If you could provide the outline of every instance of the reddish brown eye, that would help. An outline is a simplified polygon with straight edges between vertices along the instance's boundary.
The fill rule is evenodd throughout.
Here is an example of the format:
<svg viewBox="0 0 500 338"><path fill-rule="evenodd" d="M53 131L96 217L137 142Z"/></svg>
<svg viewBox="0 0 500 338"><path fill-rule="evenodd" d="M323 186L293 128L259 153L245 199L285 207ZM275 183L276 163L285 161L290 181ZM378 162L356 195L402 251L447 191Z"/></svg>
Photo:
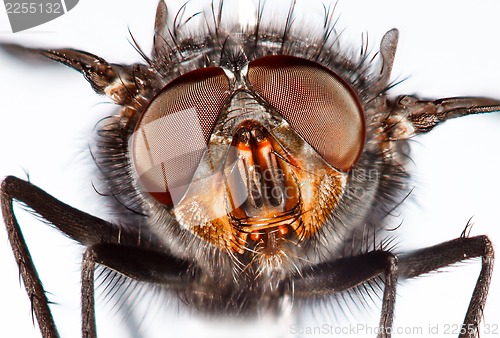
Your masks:
<svg viewBox="0 0 500 338"><path fill-rule="evenodd" d="M248 80L257 92L284 117L294 130L326 160L332 166L343 171L349 170L356 162L360 155L364 145L365 135L365 122L363 110L357 96L350 86L337 75L323 66L308 60L290 56L277 55L260 58L249 63Z"/></svg>
<svg viewBox="0 0 500 338"><path fill-rule="evenodd" d="M228 95L228 80L221 68L211 67L196 70L178 77L167 85L162 90L152 101L142 116L131 139L131 150L133 166L139 180L144 189L160 202L169 206L173 206L182 198L205 151L212 131L220 111Z"/></svg>

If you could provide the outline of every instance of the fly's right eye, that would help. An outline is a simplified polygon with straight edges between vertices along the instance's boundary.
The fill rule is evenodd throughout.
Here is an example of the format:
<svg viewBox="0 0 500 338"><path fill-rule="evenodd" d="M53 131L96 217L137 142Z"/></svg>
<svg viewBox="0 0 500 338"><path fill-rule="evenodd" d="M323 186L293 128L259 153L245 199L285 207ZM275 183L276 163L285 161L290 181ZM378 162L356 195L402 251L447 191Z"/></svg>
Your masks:
<svg viewBox="0 0 500 338"><path fill-rule="evenodd" d="M211 67L192 71L177 78L165 86L162 90L152 101L141 117L132 136L131 155L134 170L143 188L160 203L170 206L175 205L184 194L205 150L220 111L226 100L229 93L229 87L228 80L222 69L217 67Z"/></svg>
<svg viewBox="0 0 500 338"><path fill-rule="evenodd" d="M261 58L249 63L248 77L249 81L257 92L284 117L294 130L332 166L345 172L354 166L363 150L365 139L365 119L363 109L357 95L351 87L334 72L316 63L306 59L282 55L275 55Z"/></svg>

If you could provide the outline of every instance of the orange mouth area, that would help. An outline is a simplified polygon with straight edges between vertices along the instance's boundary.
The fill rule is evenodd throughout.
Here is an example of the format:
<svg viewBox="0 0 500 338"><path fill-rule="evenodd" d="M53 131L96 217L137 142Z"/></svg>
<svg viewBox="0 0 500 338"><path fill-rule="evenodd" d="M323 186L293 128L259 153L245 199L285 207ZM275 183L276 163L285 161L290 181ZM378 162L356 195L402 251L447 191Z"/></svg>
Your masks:
<svg viewBox="0 0 500 338"><path fill-rule="evenodd" d="M280 261L279 257L284 257L300 243L316 234L329 219L344 191L347 175L331 167L319 156L303 140L287 130L274 129L271 135L259 122L245 121L236 129L220 172L219 179L207 180L206 184L195 189L190 188L184 198L175 208L175 215L183 227L189 229L206 242L226 251L243 255L247 253L254 257L262 257L256 260ZM284 137L290 138L284 141L293 143L296 147L292 149L282 147Z"/></svg>
<svg viewBox="0 0 500 338"><path fill-rule="evenodd" d="M229 210L229 217L239 237L239 242L247 242L248 237L255 242L260 242L265 247L269 247L270 243L288 234L289 228L295 224L300 212L300 192L289 166L274 148L275 141L265 128L254 122L244 122L235 134L231 146L231 150L226 160L226 172Z"/></svg>

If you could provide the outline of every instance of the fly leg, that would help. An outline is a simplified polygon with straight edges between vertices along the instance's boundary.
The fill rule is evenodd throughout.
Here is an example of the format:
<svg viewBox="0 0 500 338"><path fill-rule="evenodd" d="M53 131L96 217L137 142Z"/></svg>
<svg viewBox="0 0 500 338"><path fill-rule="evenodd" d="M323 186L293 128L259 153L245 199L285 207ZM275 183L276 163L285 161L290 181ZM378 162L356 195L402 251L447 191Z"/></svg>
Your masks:
<svg viewBox="0 0 500 338"><path fill-rule="evenodd" d="M81 211L63 203L31 183L9 175L1 184L0 196L3 215L10 244L29 298L43 338L54 338L59 336L44 289L14 213L14 201L22 203L66 235L87 247L83 257L82 268L82 335L86 338L96 337L94 299L94 273L95 263L103 265L135 280L160 284L168 288L187 289L194 280L194 270L191 263L174 257L154 246L143 247L126 243L136 243L137 234L128 232L116 225Z"/></svg>
<svg viewBox="0 0 500 338"><path fill-rule="evenodd" d="M100 243L87 248L84 254L82 265L82 337L87 338L92 338L96 337L95 313L94 300L94 276L95 262L102 265L134 280L165 286L167 288L181 290L185 289L192 284L194 271L189 262L174 257L165 253L138 247L129 246L113 243Z"/></svg>
<svg viewBox="0 0 500 338"><path fill-rule="evenodd" d="M95 310L94 285L95 256L93 251L91 248L87 248L83 256L81 272L81 294L82 336L84 338L94 338L98 335L96 333Z"/></svg>
<svg viewBox="0 0 500 338"><path fill-rule="evenodd" d="M391 253L387 251L378 250L355 256L343 258L327 263L322 263L306 269L294 281L294 292L295 296L304 298L321 296L338 293L345 291L362 284L383 274L385 283L378 338L390 338L394 314L394 309L396 294L396 287L398 276L398 267L397 258Z"/></svg>
<svg viewBox="0 0 500 338"><path fill-rule="evenodd" d="M494 256L493 245L487 236L466 237L464 233L462 237L433 246L415 251L398 257L399 261L399 276L402 278L412 278L471 258L482 257L482 267L473 292L459 336L461 338L479 337L479 327L488 292L493 270Z"/></svg>

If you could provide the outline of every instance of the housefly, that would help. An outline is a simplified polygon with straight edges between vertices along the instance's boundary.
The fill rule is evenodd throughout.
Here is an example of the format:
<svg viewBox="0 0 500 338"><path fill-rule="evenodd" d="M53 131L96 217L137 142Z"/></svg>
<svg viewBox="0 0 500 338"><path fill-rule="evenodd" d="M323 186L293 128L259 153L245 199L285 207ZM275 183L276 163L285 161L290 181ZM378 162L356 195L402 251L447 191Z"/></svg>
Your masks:
<svg viewBox="0 0 500 338"><path fill-rule="evenodd" d="M56 134L59 139L53 143L61 143L62 140L68 140L78 138L85 138L85 136L81 136L75 137L72 133L67 134L66 130L67 130L66 126L73 124L82 124L75 121L75 115L81 118L82 116L89 115L88 111L91 104L83 105L79 103L80 101L74 101L79 100L81 95L92 97L92 92L86 87L82 86L81 92L86 94L82 94L78 93L74 96L70 96L72 100L69 105L65 105L61 99L61 97L66 96L60 89L60 83L55 80L61 75L61 81L67 81L63 74L63 70L58 69L53 67L49 67L46 74L51 74L42 77L48 82L47 78L51 78L54 77L54 86L50 93L45 92L44 96L46 99L43 104L36 104L31 106L31 110L36 110L38 114L33 119L34 122L38 118L41 120L37 123L26 123L26 118L21 118L17 123L11 124L14 126L22 126L22 128L15 128L17 135L30 140L29 148L31 149L37 146L36 143L47 137L47 134ZM466 211L458 216L456 211L451 211L445 212L443 206L438 209L439 213L445 216L439 220L436 218L430 218L428 215L425 222L421 222L422 214L426 214L423 211L427 212L427 209L422 206L422 211L417 211L418 217L413 221L405 216L393 217L399 215L399 210L391 214L391 218L395 219L393 226L389 225L389 223L384 225L386 229L396 229L392 232L389 232L388 238L392 238L397 235L399 240L403 242L396 244L390 244L395 242L394 241L388 244L390 249L399 254L408 251L403 245L407 243L408 239L406 239L405 234L409 234L413 231L420 236L428 238L424 244L420 245L420 247L430 246L459 237L462 230L470 217L473 216L472 222L476 225L472 228L472 234L477 235L485 233L490 234L490 227L494 227L489 223L494 224L492 221L485 222L481 220L481 216L476 213L478 212L474 209ZM391 89L389 93L395 97L400 94L409 94L418 93L418 97L441 97L474 95L475 96L481 96L498 97L495 92L495 90L488 92L490 87L484 84L484 81L479 81L481 88L486 88L486 90L481 90L477 89L478 85L474 85L471 89L469 86L469 82L462 82L462 86L455 91L447 88L452 85L446 85L445 90L441 84L437 89L433 90L427 88L428 83L422 84L422 87L407 87L414 81L418 82L418 73L415 69L419 63L419 58L410 64L410 65L406 64L407 61L401 59L405 58L404 53L402 56L401 47L401 43L404 47L407 44L403 41L411 41L411 38L401 35L400 41L400 48L397 54L395 67L392 72L391 83L397 83L397 75L403 74L404 75L409 73L413 75L408 80L404 81ZM65 181L82 181L81 177L87 173L92 171L91 167L92 163L88 164L85 160L81 160L75 164L65 160L61 166L62 167L61 172L70 171L75 171L75 173L64 173L69 176L67 179L59 173L55 173L54 170L50 170L54 176L49 176L45 177L48 183L44 184L43 181L42 174L37 174L35 170L36 166L23 166L28 170L30 181L40 187L47 190L47 191L55 196L62 201L67 202L71 202L72 197L66 198L63 192L57 194L57 187L53 190L49 189L49 185L58 186L58 185L65 186ZM416 155L411 155L412 160L414 160L417 173L420 168L420 163L425 163L428 152L432 150L435 147L433 142L426 143L428 138L430 138L435 134L445 133L447 128L454 128L447 125L452 124L463 123L467 125L472 122L467 121L485 120L492 121L489 125L490 134L494 134L494 122L496 119L493 114L492 116L469 117L455 121L464 120L467 122L447 122L444 127L439 127L422 137L416 138L415 143L411 143L412 149ZM479 272L475 272L472 278L470 272L468 277L472 280L470 286L461 288L455 293L461 295L461 298L464 298L464 305L456 306L459 313L447 321L444 319L435 320L436 317L429 317L419 324L415 325L410 321L404 324L400 324L396 321L394 326L395 327L407 327L414 326L421 327L425 330L429 329L430 324L438 324L441 333L444 334L444 330L449 329L449 333L455 333L453 325L461 325L460 321L463 319L463 314L469 300L471 291L476 278ZM480 169L476 167L476 161L473 166L470 162L463 163L461 172L466 169L468 173L467 178L468 183L464 183L463 175L458 186L451 187L453 188L448 187L449 191L444 191L443 195L447 200L450 196L448 195L461 194L468 185L492 185L496 183L491 181L491 178L493 171L490 171L491 162L486 162L482 165L477 165ZM359 30L369 29L365 26L359 23L363 24L364 20L361 20L354 15L351 21L347 19L347 15L349 15L349 5L340 3L336 11L342 14L341 19L337 25L339 27L347 26L349 28L342 32L341 37L348 35L350 30L354 30L354 32L359 34L359 31L356 31L354 27L360 27ZM436 194L434 186L423 188L419 188L420 184L426 186L426 182L436 182L434 181L427 181L423 180L420 183L420 179L417 175L408 185L409 190L407 199L405 195L401 196L401 200L405 200L405 203L411 202L412 199L417 200L422 205L426 205L426 198L422 198L419 194L426 190ZM104 219L111 220L119 218L116 213L104 211L100 204L104 199L108 202L104 203L110 203L108 195L108 201L106 197L101 197L95 204L95 206L88 206L86 201L80 205L71 203L70 204L83 210L90 212L91 214L99 216ZM426 44L420 45L420 48L407 48L410 50L409 54L415 54L417 49L426 51L426 48L432 49L435 54L431 57L429 62L421 62L427 67L429 67L431 61L436 60L440 54L445 52L444 50L452 48L453 44L452 44L446 48L443 47L444 41L448 42L447 40L451 39L450 35L453 35L448 32L448 34L441 35L441 39L436 48L430 48L425 45ZM110 62L121 62L127 64L137 62L141 62L141 60L123 60L122 52L115 58L106 54L107 47L105 43L100 46L96 44L97 46L86 48L85 49L93 53L103 57ZM93 124L95 124L97 120L101 118L105 119L107 115L113 114L112 109L109 105L99 105L95 107L91 107L90 111L95 113L98 117L90 125L86 122L81 122L83 123L87 123L88 129L82 128L78 131L81 135L86 135L84 133L92 128ZM76 183L79 193L76 195L83 195L88 198L95 192L93 186L88 182L93 182L95 185L95 190L100 193L106 195L102 191L102 186L100 189L99 173L95 174L96 178L88 179L86 184L80 184L85 186L89 190L79 190L83 188ZM77 285L79 277L78 275L74 281L55 288L46 287L48 294L50 300L59 304L51 306L54 308L60 308L64 306L58 303L64 303L60 301L59 290L69 287L68 285L71 284L71 286ZM53 155L49 155L39 149L38 154L34 154L33 158L37 159L38 164L43 163L45 167L53 167L49 163L57 161L57 157L60 157L64 151L57 152L49 151ZM22 90L18 90L19 93L23 93L23 97L29 93L35 93L32 95L39 95L36 91L43 95L43 86L38 85L34 85L34 89L29 91L24 88L28 88L33 84L35 76L31 75L17 88L22 88ZM48 127L44 127L46 122L49 127L50 110L52 110L53 106L55 111L55 106L66 107L64 114L60 114L60 120L65 122L57 122L53 123L53 126L56 131L54 132L50 131ZM442 312L448 312L448 308L454 308L449 305L450 300L445 301L443 300L435 300L434 297L429 297L427 301L422 306L428 311L429 307L438 308L441 304L444 310L438 311L441 317ZM292 323L287 323L285 330L285 334L300 334L301 330L305 330L309 327L307 323L301 322L294 322L292 319ZM366 242L369 248L368 242L376 249L380 245L384 245L385 238L372 238L369 233L366 238L361 238L361 242ZM79 149L65 150L66 152L75 154L77 159L83 158L85 156L80 154L85 147L86 138L85 140L78 140L74 142L81 148ZM258 228L255 233L249 232L248 237L251 240L244 240L244 242L252 240L256 243L260 241L264 241L263 237L268 235ZM443 169L438 168L437 164L432 167L435 172L429 172L429 175L434 177L438 176L442 180L448 179L448 174L443 176ZM66 268L61 267L60 263L55 263L49 264L56 267L56 272L58 276L65 273L63 271L72 270L76 270L75 265L71 265ZM486 323L491 326L487 327L494 330L495 323L491 315L488 321L488 307L492 305L494 306L494 300L490 300L485 310L486 315L485 316ZM405 22L398 22L396 21L385 27L382 29L386 31L394 26L403 28L403 29L401 34L405 33L404 26L411 26ZM43 47L60 47L75 46L74 41L67 40L63 46L60 41L56 42L56 46L43 43ZM376 29L370 29L370 38L367 40L371 43L368 47L374 50L378 50L378 43L371 42L371 38L373 35L375 40ZM486 139L483 144L488 144L488 148L494 149L489 153L489 157L494 158L495 156L495 147L493 141ZM22 178L27 176L21 170L20 174L17 166L15 169L9 169L5 171L5 175L19 173L17 176ZM23 224L29 224L33 222L29 217L19 221L21 225L23 232L28 231L29 226ZM414 287L421 282L427 282L427 279L433 279L431 278L418 278L414 280L411 280L408 287L410 288ZM42 258L45 254L45 250L54 245L53 244L52 239L42 242ZM134 40L138 41L140 46L142 40L141 33L131 27L131 29ZM192 14L194 18L189 20L194 20L202 15L195 16L194 14L198 13L198 10L193 10L189 13L187 8L184 14L184 19L190 18ZM30 323L30 317L28 312L30 309L28 299L28 304L23 311L27 313L27 324L22 326L27 326L33 332L32 326ZM34 132L43 128L43 132L40 133L38 138L32 138L30 129L32 125L36 127ZM399 305L404 304L404 300L398 298L397 303L397 315L396 320L400 317L403 315ZM366 303L367 296L355 296L353 302L354 304L361 303ZM5 93L12 93L6 90L13 87L11 77L7 80L2 78L2 82L8 84L8 88L1 92ZM22 106L23 101L30 102L37 102L34 100L21 100L23 99L13 100L11 99L7 101L15 101L15 107L18 107ZM438 237L437 232L441 229L436 229L444 225L441 224L447 224L443 237ZM464 191L463 195L468 196L467 200L464 196L460 202L469 201L469 203L465 203L465 206L469 204L471 200L475 200L477 198L470 198L470 193L465 193ZM443 75L437 75L433 72L433 80L429 81L433 84L436 82L440 82ZM45 74L45 69L29 68L31 66L23 66L31 70L31 73L36 72L42 72L38 74ZM289 8L289 3L285 7L283 18L283 27L286 23L287 15ZM346 50L342 49L343 53L350 55L348 50L349 44L339 43L340 48L346 48ZM480 178L476 176L490 176L488 183L479 183ZM345 310L341 313L347 313L346 316L349 317L349 313L355 305L348 303L347 308L349 310ZM360 36L356 36L349 40L357 42L361 40L365 49L364 43L366 42L366 35L365 38L357 40ZM127 38L123 38L123 33L122 36L112 39L113 43L118 43L119 40L127 42ZM298 6L294 13L295 20L299 20L298 18L302 15ZM319 307L323 306L327 309L335 313L335 309L332 310L334 305L326 306L322 301ZM486 205L491 202L494 202L494 195L490 198L484 198L485 202L482 202ZM481 54L489 54L483 51L488 44L488 40L481 45ZM143 26L144 17L152 17L154 14L141 14L141 23ZM488 65L485 69L490 72L495 74L494 69L494 65ZM42 271L42 279L45 285L50 285L45 280L50 278L51 272L47 273L48 278L45 279ZM398 8L396 7L395 12L398 13L406 13L407 9ZM72 39L77 39L79 33L78 30L83 28L75 28L75 32ZM306 308L311 304L294 303L294 307L303 306ZM375 336L376 334L371 335L369 332L362 331L357 333L360 335ZM477 53L469 53L469 59L473 60L477 57ZM490 297L494 295L495 281L493 278L493 286L490 291ZM425 225L420 223L432 222L433 226L428 228L424 228ZM467 143L477 140L479 136L471 136ZM451 151L448 149L456 147L451 141L445 151ZM332 299L332 303L336 304L337 302L342 303L343 299ZM469 135L473 135L472 127L465 129ZM466 71L461 68L454 68L454 73L459 71L462 73ZM376 9L370 10L367 8L366 12L368 12L372 17ZM3 141L2 139L2 143L11 146L12 142L11 140ZM311 320L313 323L316 318L317 309L310 317L314 317ZM452 57L442 57L447 60L458 57L454 52ZM318 15L321 15L322 6L318 5L317 8ZM67 192L67 196L74 195L74 188ZM456 283L455 279L463 279L461 278L453 278L447 283L452 284ZM18 66L20 62L15 63L11 60L6 60L10 64ZM405 62L406 66L406 67L398 66L398 61ZM450 174L457 171L456 166L454 169L448 169L449 176ZM79 327L79 319L77 315L74 326ZM54 149L54 144L50 145L46 145L45 149ZM318 323L322 324L329 318L326 315L326 319L320 319ZM373 321L373 327L378 327L378 319ZM488 31L493 31L493 28L486 27L486 28L480 32ZM478 127L482 129L481 136L488 133L482 131L487 127ZM385 32L380 31L377 37L381 38ZM168 12L173 15L178 12L173 9ZM442 62L442 61L439 63L443 69L447 62ZM399 288L397 293L404 293L404 288ZM469 151L467 157L472 156L475 151ZM462 268L446 268L446 270L459 270ZM484 328L481 335L488 334L488 332ZM25 163L21 160L17 162L9 161L9 163ZM58 253L51 261L56 259L62 254ZM16 313L14 317L17 318L19 317L18 313L23 313L21 309L20 312ZM76 82L79 81L75 75L75 81L71 80L77 86ZM37 45L41 42L37 39L33 39ZM419 54L423 58L430 53ZM381 5L377 4L378 11L381 11ZM494 189L492 186L491 190L487 190L490 195ZM263 14L267 13L268 8L264 8ZM34 259L38 266L36 255L34 253ZM233 250L238 254L242 254L237 249ZM101 325L98 318L98 326L100 331ZM76 300L74 307L79 307L78 303ZM464 158L465 149L463 153L458 153ZM128 307L132 304L126 304L121 307ZM146 33L144 40L148 41L148 37ZM440 155L436 160L440 159L445 155ZM68 170L68 164L70 164L69 168L73 167L73 170ZM486 174L477 174L477 172L482 173L483 169ZM139 304L133 303L133 306L142 306ZM149 8L150 12L154 13L154 9ZM435 29L437 32L440 25L437 25ZM30 248L32 247L31 241L28 241ZM379 305L373 306L375 308L381 305L381 303L376 303ZM66 28L69 22L64 22ZM481 67L483 62L477 62ZM336 166L342 166L344 165L336 163ZM47 229L42 229L42 232L47 232ZM76 288L75 295L78 291L78 285ZM18 303L18 300L10 302L13 303ZM482 20L484 24L489 20ZM16 42L20 43L16 35ZM424 41L430 41L431 37L430 37ZM26 134L24 133L24 129L28 129ZM427 287L425 293L430 292ZM107 13L114 11L111 8ZM415 246L410 249L413 249L417 247L413 244L409 244ZM7 98L12 97L9 95L4 96ZM279 232L285 230L275 229ZM372 240L377 243L372 245ZM478 35L474 35L474 39L476 39ZM24 151L18 150L18 154ZM13 288L19 288L15 284ZM19 296L20 300L22 297L26 298L25 296ZM139 330L143 330L143 324ZM80 49L84 49L83 47L77 46ZM46 111L45 107L51 108ZM447 141L436 141L441 142L447 143ZM23 158L28 155L22 154ZM13 322L6 320L5 323ZM473 14L467 13L469 17ZM54 96L54 90L57 95L58 96ZM14 275L17 273L15 272L9 275ZM191 4L188 8L194 7ZM390 7L390 3L385 7ZM420 6L425 8L425 4ZM96 102L94 97L92 102ZM59 249L63 250L65 245L63 244L63 248ZM440 276L432 278L442 278ZM102 336L107 336L104 332ZM41 83L45 85L46 81ZM440 191L445 189L436 189ZM494 209L493 205L492 207L488 209ZM7 315L2 318L8 318ZM266 26L261 29L265 30ZM29 44L23 43L24 46ZM352 52L353 57L356 55ZM472 75L470 78L475 79ZM114 30L114 28L110 28L110 30ZM122 31L126 31L125 27ZM97 34L93 37L101 35ZM78 113L74 111L78 109ZM88 155L87 151L84 155ZM472 175L473 171L476 175ZM431 287L429 288L433 289L436 287ZM405 298L409 298L408 294ZM106 296L102 297L106 300ZM349 299L345 301L349 303ZM412 307L416 305L408 305ZM176 322L174 320L171 325ZM60 325L65 323L57 323ZM148 32L151 33L151 28ZM445 166L445 163L440 164ZM2 257L7 256L7 255L2 255ZM40 156L38 158L34 155ZM10 291L12 288L9 288L9 293ZM79 297L72 297L76 299ZM451 7L451 4L447 5ZM88 19L88 16L84 17ZM423 32L419 33L423 35ZM128 48L124 47L122 48L126 49ZM143 49L147 51L147 48ZM373 54L369 55L373 57ZM469 81L475 81L474 79ZM64 87L67 87L66 83ZM88 99L92 101L92 98ZM64 128L60 127L64 125ZM31 135L28 137L25 135ZM38 175L41 178L37 178ZM480 200L483 200L482 196ZM39 228L43 228L41 225ZM255 248L251 249L255 251ZM469 265L475 265L474 263ZM434 304L431 306L428 304ZM358 305L362 307L364 305ZM9 312L13 312L11 309ZM131 318L129 315L127 318ZM63 318L62 322L65 322ZM328 321L329 324L332 321ZM446 327L447 324L450 327ZM440 175L437 174L439 171ZM365 6L370 6L366 4ZM412 9L413 11L417 9ZM437 48L439 52L436 51ZM9 159L14 157L9 157ZM77 332L73 330L72 332ZM420 156L420 159L417 157ZM82 4L78 6L84 5ZM394 4L392 4L393 8ZM100 31L102 35L102 31ZM378 55L379 59L380 55ZM74 103L78 102L78 104ZM39 155L43 154L43 156ZM374 172L375 176L376 172ZM36 241L35 237L34 241Z"/></svg>

